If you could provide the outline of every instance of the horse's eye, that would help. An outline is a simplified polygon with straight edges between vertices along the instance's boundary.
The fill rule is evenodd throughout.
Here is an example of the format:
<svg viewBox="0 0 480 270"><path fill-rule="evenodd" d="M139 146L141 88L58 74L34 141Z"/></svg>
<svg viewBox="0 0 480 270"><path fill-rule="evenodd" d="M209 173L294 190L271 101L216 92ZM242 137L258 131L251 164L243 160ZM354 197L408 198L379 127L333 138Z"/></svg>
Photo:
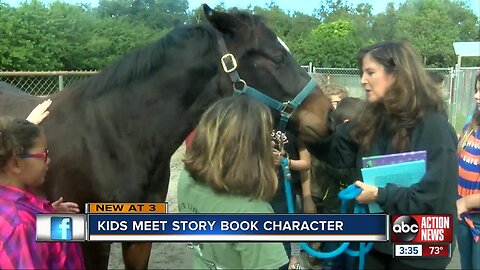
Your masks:
<svg viewBox="0 0 480 270"><path fill-rule="evenodd" d="M272 56L272 58L271 58L274 63L279 64L283 63L284 59L284 54L280 54L278 55Z"/></svg>

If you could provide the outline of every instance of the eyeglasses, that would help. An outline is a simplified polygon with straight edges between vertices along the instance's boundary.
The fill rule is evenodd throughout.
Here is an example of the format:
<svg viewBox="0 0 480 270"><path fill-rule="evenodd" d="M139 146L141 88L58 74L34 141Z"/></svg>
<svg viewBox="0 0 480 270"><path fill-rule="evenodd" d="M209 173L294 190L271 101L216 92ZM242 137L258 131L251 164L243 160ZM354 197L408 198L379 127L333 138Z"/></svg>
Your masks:
<svg viewBox="0 0 480 270"><path fill-rule="evenodd" d="M29 153L23 154L19 154L17 155L18 157L23 159L28 158L43 158L46 163L48 159L48 149L45 149L44 152L40 153L36 153L28 154Z"/></svg>

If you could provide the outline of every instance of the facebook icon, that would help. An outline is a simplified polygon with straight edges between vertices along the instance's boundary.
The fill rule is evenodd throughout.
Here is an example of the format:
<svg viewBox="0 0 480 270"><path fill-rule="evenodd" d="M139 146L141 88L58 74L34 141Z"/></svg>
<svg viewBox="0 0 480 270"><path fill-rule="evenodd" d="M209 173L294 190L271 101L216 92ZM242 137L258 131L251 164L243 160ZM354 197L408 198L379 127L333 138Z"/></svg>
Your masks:
<svg viewBox="0 0 480 270"><path fill-rule="evenodd" d="M50 234L51 240L72 240L72 218L68 217L51 217L51 223L50 230L51 230Z"/></svg>

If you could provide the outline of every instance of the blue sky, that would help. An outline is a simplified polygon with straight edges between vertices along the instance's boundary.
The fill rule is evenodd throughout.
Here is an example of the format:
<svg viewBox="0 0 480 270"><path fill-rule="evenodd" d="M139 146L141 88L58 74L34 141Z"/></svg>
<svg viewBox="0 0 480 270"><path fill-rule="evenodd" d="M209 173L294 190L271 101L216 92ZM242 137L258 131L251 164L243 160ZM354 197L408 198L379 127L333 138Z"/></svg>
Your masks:
<svg viewBox="0 0 480 270"><path fill-rule="evenodd" d="M281 8L286 11L299 11L311 15L314 11L314 9L318 9L324 1L318 0L274 0L275 3ZM215 6L221 2L224 2L227 8L235 6L241 8L246 7L250 4L260 6L264 6L273 1L263 0L222 0L189 0L190 7L196 7L204 3ZM343 2L349 3L354 7L360 3L370 3L373 7L373 13L376 14L384 11L388 2L393 2L397 8L405 0L344 0ZM467 5L472 9L477 16L480 16L480 0L466 0Z"/></svg>
<svg viewBox="0 0 480 270"><path fill-rule="evenodd" d="M281 8L286 11L299 11L311 15L315 9L318 9L323 1L319 0L273 0ZM233 7L244 8L251 4L251 5L264 6L272 1L266 0L189 0L189 5L191 9L198 7L203 3L206 3L213 7L222 2L224 2L227 8ZM367 2L372 3L374 14L379 13L384 11L387 4L387 2L394 2L397 8L399 3L404 2L404 0L343 0L355 6L358 4ZM480 0L467 0L465 1L478 17L480 15ZM79 3L88 3L94 6L98 5L98 0L61 0L72 4ZM0 1L5 2L11 5L18 5L16 4L26 1L24 0L0 0ZM43 0L43 2L51 2L54 0Z"/></svg>

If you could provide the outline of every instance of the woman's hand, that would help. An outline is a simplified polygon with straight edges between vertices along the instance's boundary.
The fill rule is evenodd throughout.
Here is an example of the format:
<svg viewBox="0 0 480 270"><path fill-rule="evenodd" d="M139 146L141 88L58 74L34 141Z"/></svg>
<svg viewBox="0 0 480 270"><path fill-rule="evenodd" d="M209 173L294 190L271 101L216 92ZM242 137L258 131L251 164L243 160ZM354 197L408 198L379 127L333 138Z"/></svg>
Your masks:
<svg viewBox="0 0 480 270"><path fill-rule="evenodd" d="M78 204L77 204L73 202L63 202L63 197L60 197L58 200L52 203L52 207L54 208L56 214L57 213L78 213L80 212Z"/></svg>
<svg viewBox="0 0 480 270"><path fill-rule="evenodd" d="M273 149L274 164L277 166L281 166L280 165L282 154L281 152L275 149Z"/></svg>
<svg viewBox="0 0 480 270"><path fill-rule="evenodd" d="M49 111L47 110L51 104L53 102L49 99L48 99L43 102L35 107L27 117L26 120L34 124L38 125L49 115Z"/></svg>
<svg viewBox="0 0 480 270"><path fill-rule="evenodd" d="M461 214L468 211L469 209L467 207L465 197L458 199L456 203L457 207L457 218L460 220L462 220Z"/></svg>
<svg viewBox="0 0 480 270"><path fill-rule="evenodd" d="M471 210L472 209L476 208L480 208L480 193L474 193L461 198L457 201L457 214L459 221L461 218L461 214L462 214Z"/></svg>
<svg viewBox="0 0 480 270"><path fill-rule="evenodd" d="M354 184L358 187L362 189L362 191L356 198L357 202L361 203L362 204L367 204L375 201L377 197L378 193L378 187L372 185L366 184L360 181L356 181Z"/></svg>

